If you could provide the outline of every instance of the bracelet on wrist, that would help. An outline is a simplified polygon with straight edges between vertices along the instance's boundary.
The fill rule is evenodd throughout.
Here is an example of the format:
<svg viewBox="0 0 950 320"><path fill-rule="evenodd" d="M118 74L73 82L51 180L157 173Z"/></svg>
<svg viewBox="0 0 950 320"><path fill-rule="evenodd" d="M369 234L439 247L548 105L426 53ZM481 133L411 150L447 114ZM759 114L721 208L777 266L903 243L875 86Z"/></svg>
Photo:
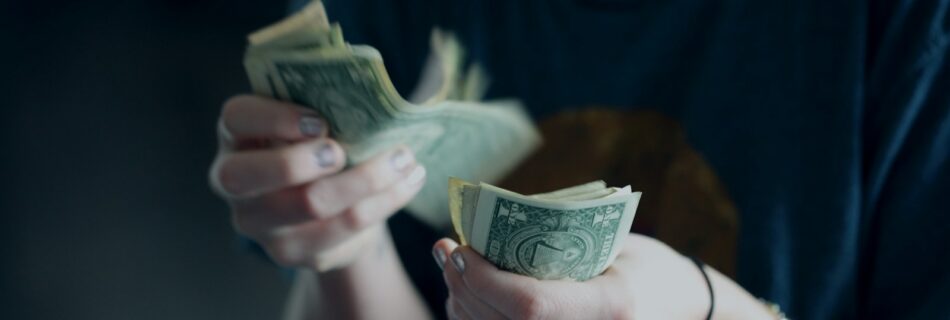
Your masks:
<svg viewBox="0 0 950 320"><path fill-rule="evenodd" d="M710 306L707 314L705 318L707 320L711 320L714 310L715 302L715 298L713 289L711 281L705 269L705 265L702 261L695 257L689 255L689 258L699 269L704 279L708 289L710 298Z"/></svg>

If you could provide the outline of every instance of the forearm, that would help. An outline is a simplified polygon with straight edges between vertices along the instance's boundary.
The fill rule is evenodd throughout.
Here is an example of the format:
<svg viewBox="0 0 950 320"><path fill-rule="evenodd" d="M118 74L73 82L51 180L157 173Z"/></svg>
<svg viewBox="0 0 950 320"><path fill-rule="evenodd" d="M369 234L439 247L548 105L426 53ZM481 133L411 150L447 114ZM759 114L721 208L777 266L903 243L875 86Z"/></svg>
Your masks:
<svg viewBox="0 0 950 320"><path fill-rule="evenodd" d="M354 263L344 268L319 274L309 269L298 270L288 302L285 319L290 320L313 319L425 319L432 318L424 302L410 281L400 261L387 228L383 228L381 239L370 251L365 253Z"/></svg>

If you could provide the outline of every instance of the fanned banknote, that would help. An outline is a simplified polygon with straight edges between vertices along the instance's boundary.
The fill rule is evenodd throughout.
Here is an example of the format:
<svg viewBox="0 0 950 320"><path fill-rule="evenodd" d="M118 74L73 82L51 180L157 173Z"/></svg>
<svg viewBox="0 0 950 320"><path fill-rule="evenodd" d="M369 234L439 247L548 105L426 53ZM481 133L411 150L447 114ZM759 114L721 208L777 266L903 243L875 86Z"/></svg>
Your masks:
<svg viewBox="0 0 950 320"><path fill-rule="evenodd" d="M414 105L404 100L392 86L379 52L370 46L346 44L339 24L331 23L320 1L314 1L293 16L250 35L244 63L252 86L255 93L293 102L312 108L329 121L332 136L344 146L349 164L358 163L399 144L408 145L416 154L417 160L427 168L427 183L406 209L430 225L439 227L447 225L447 204L445 192L449 175L482 181L497 181L540 144L540 138L530 119L517 101L478 102L447 100L439 98L457 96L438 89L435 99L430 99L423 105ZM457 88L458 83L445 82L444 88ZM447 52L457 55L458 48L447 46ZM465 78L455 72L446 72L453 78ZM457 65L458 57L445 60Z"/></svg>
<svg viewBox="0 0 950 320"><path fill-rule="evenodd" d="M558 279L586 280L601 274L615 259L632 224L641 193L631 191L630 187L609 188L602 180L546 193L527 196L508 191L485 183L473 184L457 178L452 178L449 183L450 212L455 230L463 244L467 244L501 269L545 280Z"/></svg>

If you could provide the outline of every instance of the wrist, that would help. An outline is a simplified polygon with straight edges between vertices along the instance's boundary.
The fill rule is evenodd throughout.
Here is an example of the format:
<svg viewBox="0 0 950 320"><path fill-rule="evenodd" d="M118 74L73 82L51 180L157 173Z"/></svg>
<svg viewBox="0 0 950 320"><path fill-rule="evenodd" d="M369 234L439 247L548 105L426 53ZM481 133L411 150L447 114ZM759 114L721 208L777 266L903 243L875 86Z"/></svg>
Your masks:
<svg viewBox="0 0 950 320"><path fill-rule="evenodd" d="M336 271L342 271L355 268L363 264L372 264L379 263L379 260L388 248L392 247L392 242L386 224L365 229L343 242L318 253L314 256L313 263L308 269L318 274L323 274Z"/></svg>
<svg viewBox="0 0 950 320"><path fill-rule="evenodd" d="M712 319L716 306L716 293L711 280L709 273L706 269L711 269L711 267L707 268L706 264L694 256L688 256L689 259L697 268L702 277L702 287L704 287L708 295L708 300L707 309L700 308L698 313L696 319L704 319L708 320Z"/></svg>
<svg viewBox="0 0 950 320"><path fill-rule="evenodd" d="M769 311L769 309L756 298L729 278L715 270L709 267L707 271L716 295L716 305L714 310L713 319L775 319L775 315Z"/></svg>
<svg viewBox="0 0 950 320"><path fill-rule="evenodd" d="M323 305L338 309L339 318L358 319L378 319L382 318L409 319L425 319L430 317L421 297L415 290L403 267L388 229L384 226L380 226L372 245L361 248L358 255L346 265L317 274L317 285L319 292L333 292L322 297Z"/></svg>
<svg viewBox="0 0 950 320"><path fill-rule="evenodd" d="M694 289L703 298L698 308L692 308L690 319L776 319L775 313L771 312L764 303L754 297L728 277L720 273L712 267L701 262L691 257L685 257L697 271Z"/></svg>

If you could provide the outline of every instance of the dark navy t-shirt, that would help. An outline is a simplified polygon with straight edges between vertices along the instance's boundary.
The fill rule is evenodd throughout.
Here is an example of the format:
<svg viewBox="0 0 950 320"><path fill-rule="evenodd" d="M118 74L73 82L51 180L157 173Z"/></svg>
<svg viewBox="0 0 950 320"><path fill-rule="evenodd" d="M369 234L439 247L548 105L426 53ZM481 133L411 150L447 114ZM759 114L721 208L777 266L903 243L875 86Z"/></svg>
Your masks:
<svg viewBox="0 0 950 320"><path fill-rule="evenodd" d="M341 22L346 40L379 48L398 91L406 94L414 88L427 53L430 30L434 25L455 31L469 51L469 60L481 63L491 76L490 97L519 97L537 119L587 104L658 110L682 123L688 140L716 170L738 209L740 220L736 281L754 295L779 303L795 319L862 318L950 318L950 204L950 98L950 1L776 1L472 0L327 0L329 20ZM430 243L418 250L427 256Z"/></svg>

